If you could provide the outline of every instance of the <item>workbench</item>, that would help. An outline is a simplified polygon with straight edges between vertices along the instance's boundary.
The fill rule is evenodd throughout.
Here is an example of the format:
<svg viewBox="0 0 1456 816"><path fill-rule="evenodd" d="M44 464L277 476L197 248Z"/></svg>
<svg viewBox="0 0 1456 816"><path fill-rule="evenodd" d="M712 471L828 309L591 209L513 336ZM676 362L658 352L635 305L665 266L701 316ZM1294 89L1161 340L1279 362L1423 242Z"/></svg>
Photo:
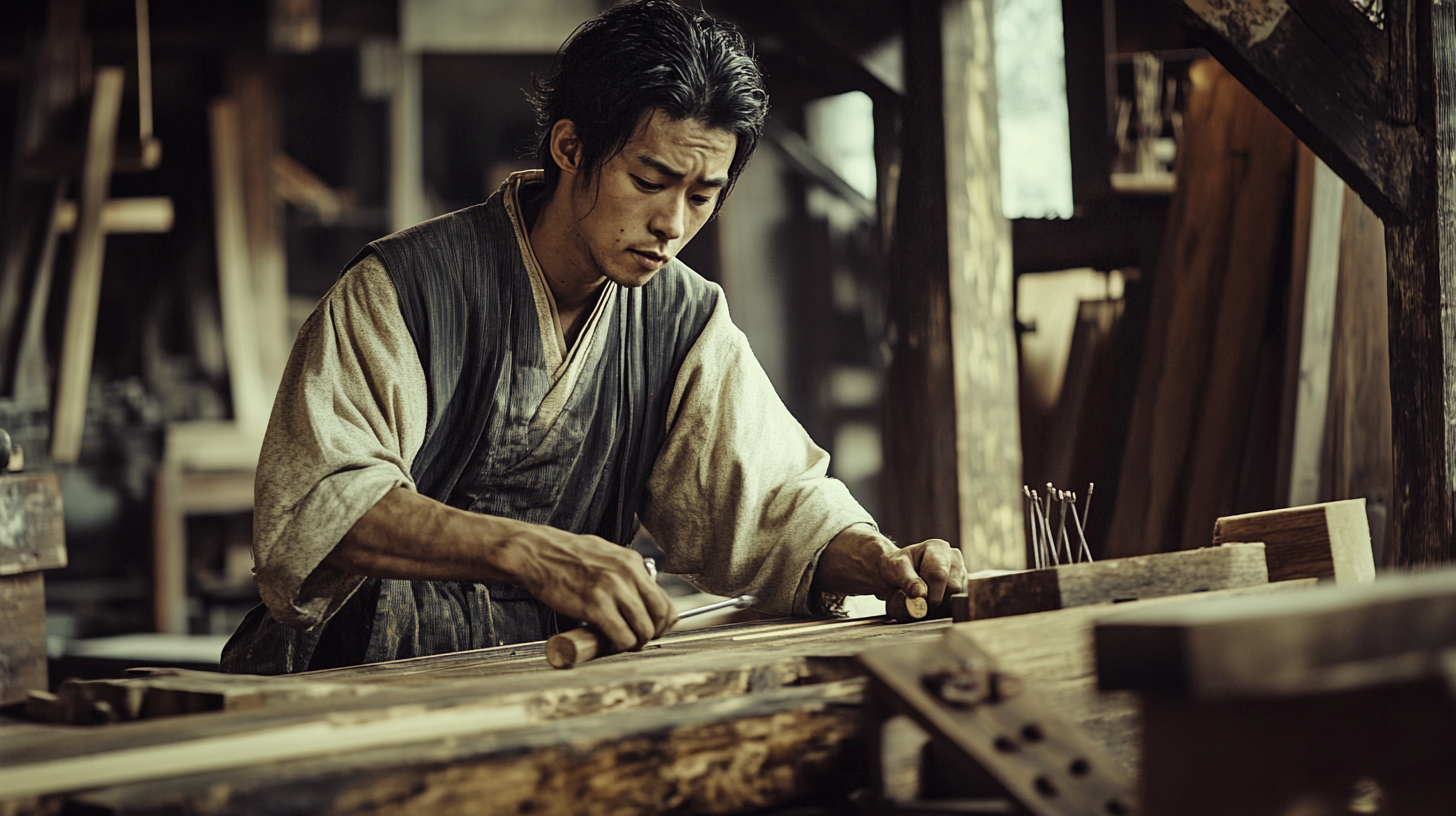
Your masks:
<svg viewBox="0 0 1456 816"><path fill-rule="evenodd" d="M124 720L104 725L14 725L0 730L0 813L328 813L745 813L791 801L841 802L870 785L865 734L865 675L855 655L881 645L936 641L950 626L967 633L1006 670L1019 674L1054 712L1098 741L1129 774L1137 767L1137 709L1131 692L1097 693L1090 627L1116 606L1103 604L963 623L935 619L900 625L886 618L763 621L669 634L640 652L603 658L565 672L549 669L541 642L269 679L194 672L162 672L113 683L90 684L95 710L72 714ZM883 785L906 791L913 788L922 734L887 760ZM1300 590L1309 580L1199 594L1198 598ZM1141 600L1139 607L1186 601L1187 597Z"/></svg>

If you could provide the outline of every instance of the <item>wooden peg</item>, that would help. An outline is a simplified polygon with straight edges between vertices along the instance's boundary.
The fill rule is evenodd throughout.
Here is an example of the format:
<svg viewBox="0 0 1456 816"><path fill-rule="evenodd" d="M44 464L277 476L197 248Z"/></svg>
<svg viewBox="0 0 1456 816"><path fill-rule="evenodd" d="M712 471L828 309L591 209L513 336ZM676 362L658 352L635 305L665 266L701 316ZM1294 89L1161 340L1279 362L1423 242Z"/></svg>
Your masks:
<svg viewBox="0 0 1456 816"><path fill-rule="evenodd" d="M922 597L914 598L908 597L904 591L897 591L886 603L887 613L895 620L902 623L917 621L925 618L929 611L926 599Z"/></svg>
<svg viewBox="0 0 1456 816"><path fill-rule="evenodd" d="M547 640L546 653L549 664L558 669L569 669L600 656L608 656L617 652L615 645L591 628L583 627L553 635Z"/></svg>

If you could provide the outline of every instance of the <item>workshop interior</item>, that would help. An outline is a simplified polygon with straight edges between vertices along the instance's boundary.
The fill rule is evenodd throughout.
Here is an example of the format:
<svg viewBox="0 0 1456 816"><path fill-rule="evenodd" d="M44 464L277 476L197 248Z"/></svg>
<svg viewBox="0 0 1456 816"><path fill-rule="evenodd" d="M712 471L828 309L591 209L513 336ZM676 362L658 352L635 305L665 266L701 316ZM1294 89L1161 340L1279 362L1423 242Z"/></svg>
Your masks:
<svg viewBox="0 0 1456 816"><path fill-rule="evenodd" d="M641 525L632 541L681 622L637 651L621 653L590 626L535 641L265 677L219 672L224 646L261 602L253 551L259 457L296 337L365 245L486 200L539 163L532 97L579 26L618 5L608 0L14 0L0 33L0 814L932 814L1442 814L1456 811L1456 348L1456 4L1427 0L681 0L679 6L735 25L762 71L770 111L750 164L678 259L716 287L777 397L828 458L827 471L895 543L943 540L965 561L966 582L936 604L903 592L854 595L810 618L767 613L755 595L706 592Z"/></svg>

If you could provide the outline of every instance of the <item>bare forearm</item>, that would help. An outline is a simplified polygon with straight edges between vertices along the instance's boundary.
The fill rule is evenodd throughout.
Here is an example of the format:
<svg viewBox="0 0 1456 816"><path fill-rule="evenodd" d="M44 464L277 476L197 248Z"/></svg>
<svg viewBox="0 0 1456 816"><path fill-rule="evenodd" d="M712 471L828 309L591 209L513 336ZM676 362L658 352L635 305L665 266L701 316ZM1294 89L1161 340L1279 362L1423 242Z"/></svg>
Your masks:
<svg viewBox="0 0 1456 816"><path fill-rule="evenodd" d="M327 558L328 563L347 572L374 577L413 580L446 580L492 583L516 583L517 551L538 534L537 525L458 510L404 488L390 491L356 523Z"/></svg>
<svg viewBox="0 0 1456 816"><path fill-rule="evenodd" d="M521 584L536 598L565 616L592 622L621 649L636 649L667 630L676 620L670 598L653 581L637 552L594 536L576 534L542 525L462 511L399 487L375 504L348 532L326 560L333 566L350 573L382 578Z"/></svg>

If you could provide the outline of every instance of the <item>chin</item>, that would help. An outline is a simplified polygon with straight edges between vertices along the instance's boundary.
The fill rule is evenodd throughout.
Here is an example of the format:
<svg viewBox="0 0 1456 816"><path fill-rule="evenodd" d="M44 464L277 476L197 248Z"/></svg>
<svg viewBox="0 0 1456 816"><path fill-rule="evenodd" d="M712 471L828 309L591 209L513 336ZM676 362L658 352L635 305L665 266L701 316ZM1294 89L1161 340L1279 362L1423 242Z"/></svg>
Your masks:
<svg viewBox="0 0 1456 816"><path fill-rule="evenodd" d="M615 270L607 274L608 278L620 286L627 288L637 288L646 284L666 266L649 272L634 270L626 272Z"/></svg>

